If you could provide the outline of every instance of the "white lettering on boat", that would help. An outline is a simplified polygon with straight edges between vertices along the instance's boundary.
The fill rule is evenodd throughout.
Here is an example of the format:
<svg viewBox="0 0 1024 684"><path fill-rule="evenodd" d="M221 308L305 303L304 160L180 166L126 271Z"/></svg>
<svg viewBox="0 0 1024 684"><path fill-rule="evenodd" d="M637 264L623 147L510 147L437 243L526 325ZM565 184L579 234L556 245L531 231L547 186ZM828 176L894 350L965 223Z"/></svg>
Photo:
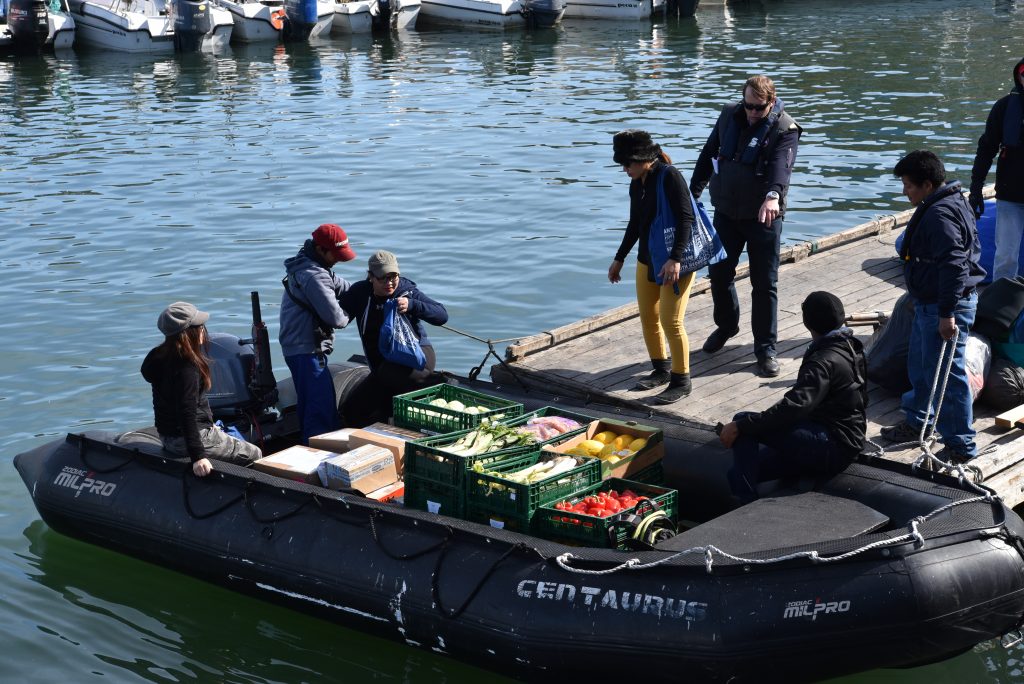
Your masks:
<svg viewBox="0 0 1024 684"><path fill-rule="evenodd" d="M84 492L105 497L110 497L117 487L116 483L108 482L94 478L94 472L66 466L57 475L54 481L54 485L71 489L75 491L75 499Z"/></svg>
<svg viewBox="0 0 1024 684"><path fill-rule="evenodd" d="M812 600L796 601L787 603L785 608L783 617L784 619L801 617L809 617L814 621L819 614L831 614L849 612L852 603L849 600L824 602L819 599Z"/></svg>
<svg viewBox="0 0 1024 684"><path fill-rule="evenodd" d="M549 600L570 605L581 605L592 610L602 609L687 620L691 622L705 620L707 612L707 603L660 596L637 592L619 591L614 589L532 580L522 580L517 587L517 596L522 599Z"/></svg>

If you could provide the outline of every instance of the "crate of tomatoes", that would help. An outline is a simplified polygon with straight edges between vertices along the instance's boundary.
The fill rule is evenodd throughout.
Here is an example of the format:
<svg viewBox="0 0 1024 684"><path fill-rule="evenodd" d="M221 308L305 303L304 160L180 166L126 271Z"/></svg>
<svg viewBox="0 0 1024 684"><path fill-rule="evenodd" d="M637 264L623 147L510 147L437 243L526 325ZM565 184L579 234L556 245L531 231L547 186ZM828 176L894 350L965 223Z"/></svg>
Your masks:
<svg viewBox="0 0 1024 684"><path fill-rule="evenodd" d="M600 548L627 548L628 527L611 524L628 515L644 516L658 510L664 511L674 523L677 516L677 490L616 478L611 478L579 492L574 496L540 507L534 517L535 534L546 539Z"/></svg>

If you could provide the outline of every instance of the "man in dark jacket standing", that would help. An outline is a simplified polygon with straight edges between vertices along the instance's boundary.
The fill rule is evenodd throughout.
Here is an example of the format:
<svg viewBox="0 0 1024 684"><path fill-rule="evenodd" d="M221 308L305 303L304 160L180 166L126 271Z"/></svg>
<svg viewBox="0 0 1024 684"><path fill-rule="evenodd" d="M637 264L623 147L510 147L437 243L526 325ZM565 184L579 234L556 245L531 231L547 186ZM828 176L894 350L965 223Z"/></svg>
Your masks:
<svg viewBox="0 0 1024 684"><path fill-rule="evenodd" d="M907 289L915 301L915 316L908 349L908 373L913 387L901 397L906 421L882 430L882 437L895 442L917 442L924 424L932 421L938 397L929 405L934 377L947 341L954 340L952 364L936 427L944 442L948 460L963 462L977 455L973 425L972 396L966 372L965 357L966 341L975 319L978 298L976 288L986 274L980 265L980 248L975 225L975 215L964 196L959 182L946 182L945 169L940 159L930 151L916 150L897 162L894 172L903 182L904 194L917 209L908 223L900 251Z"/></svg>
<svg viewBox="0 0 1024 684"><path fill-rule="evenodd" d="M283 282L285 290L281 301L279 342L294 383L297 399L296 409L303 435L303 444L307 444L310 437L340 429L341 425L333 379L326 358L333 350L334 330L347 326L349 318L339 304L339 298L349 287L349 283L331 270L336 263L353 260L356 256L343 229L334 224L323 224L316 229L297 254L284 262L287 274Z"/></svg>
<svg viewBox="0 0 1024 684"><path fill-rule="evenodd" d="M777 284L782 226L791 174L802 129L783 109L783 103L776 98L774 83L767 76L753 76L745 82L742 102L725 106L700 155L691 178L690 191L696 199L710 182L711 201L715 208L714 223L727 254L725 259L709 267L716 329L702 346L705 353L716 353L739 331L740 309L734 282L736 267L745 245L748 253L752 295L751 325L759 374L768 377L778 376L779 368L776 357L777 317Z"/></svg>
<svg viewBox="0 0 1024 684"><path fill-rule="evenodd" d="M802 304L803 322L812 335L812 342L804 355L795 385L775 405L760 413L742 412L722 428L720 436L722 444L733 449L734 465L729 474L730 488L743 503L756 499L756 483L786 475L830 476L842 470L860 453L865 440L867 395L866 380L866 364L862 346L845 324L845 313L841 301L830 292L817 291L809 294Z"/></svg>
<svg viewBox="0 0 1024 684"><path fill-rule="evenodd" d="M995 191L997 203L995 234L996 247L993 279L1017 276L1021 238L1024 233L1024 58L1013 67L1013 90L994 104L988 116L984 133L980 138L972 171L970 202L976 217L980 218L984 211L983 186L994 157L998 154Z"/></svg>

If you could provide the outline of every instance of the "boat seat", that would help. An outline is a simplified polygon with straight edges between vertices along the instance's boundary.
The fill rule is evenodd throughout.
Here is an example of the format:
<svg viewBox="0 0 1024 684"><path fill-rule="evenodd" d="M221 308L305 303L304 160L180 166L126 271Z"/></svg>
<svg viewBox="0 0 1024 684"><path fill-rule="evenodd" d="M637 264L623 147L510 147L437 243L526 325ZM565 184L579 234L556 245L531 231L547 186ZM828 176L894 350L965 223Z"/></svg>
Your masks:
<svg viewBox="0 0 1024 684"><path fill-rule="evenodd" d="M880 529L889 523L889 518L876 510L854 500L817 492L804 492L787 496L762 498L677 535L657 545L658 550L677 551L698 546L712 545L734 555L743 555L778 548L799 546L853 537Z"/></svg>

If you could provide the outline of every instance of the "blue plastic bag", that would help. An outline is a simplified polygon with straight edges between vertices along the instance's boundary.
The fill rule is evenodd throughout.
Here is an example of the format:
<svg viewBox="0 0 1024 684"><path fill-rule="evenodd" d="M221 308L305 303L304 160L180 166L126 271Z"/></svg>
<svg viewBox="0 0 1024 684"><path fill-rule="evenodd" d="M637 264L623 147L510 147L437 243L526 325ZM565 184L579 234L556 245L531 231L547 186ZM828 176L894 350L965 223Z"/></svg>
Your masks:
<svg viewBox="0 0 1024 684"><path fill-rule="evenodd" d="M407 317L397 311L397 300L390 299L385 302L384 309L384 320L380 330L379 345L379 350L384 359L393 363L419 370L423 369L426 364L426 358L419 343L418 338Z"/></svg>
<svg viewBox="0 0 1024 684"><path fill-rule="evenodd" d="M725 258L726 254L723 246L702 204L698 202L690 195L691 203L695 219L690 240L680 260L681 273L684 274L698 271ZM651 268L657 284L663 284L660 274L662 268L668 257L675 240L675 219L664 190L665 175L667 167L662 167L657 184L657 212L649 231L648 246L652 264Z"/></svg>

